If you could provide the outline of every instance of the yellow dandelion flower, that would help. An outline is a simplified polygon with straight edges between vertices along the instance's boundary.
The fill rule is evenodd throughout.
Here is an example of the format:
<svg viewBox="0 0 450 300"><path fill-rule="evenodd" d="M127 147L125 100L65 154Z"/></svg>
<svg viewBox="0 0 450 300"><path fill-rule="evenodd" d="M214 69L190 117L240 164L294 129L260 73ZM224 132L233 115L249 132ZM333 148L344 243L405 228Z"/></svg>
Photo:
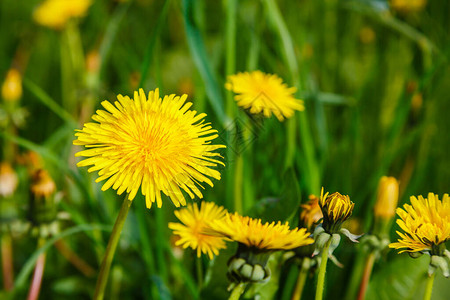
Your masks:
<svg viewBox="0 0 450 300"><path fill-rule="evenodd" d="M395 215L395 211L397 207L399 190L399 185L397 180L393 177L389 177L383 176L380 180L378 187L377 201L374 207L374 213L376 217L387 219L391 219Z"/></svg>
<svg viewBox="0 0 450 300"><path fill-rule="evenodd" d="M348 219L351 215L353 210L354 204L347 195L341 195L340 193L336 192L330 195L329 195L328 191L325 195L322 187L319 203L323 214L323 227L327 232L332 233L338 232L343 222Z"/></svg>
<svg viewBox="0 0 450 300"><path fill-rule="evenodd" d="M41 25L55 29L62 29L71 18L83 17L86 13L88 9L92 2L91 0L46 0L39 5L33 13L33 17L36 22Z"/></svg>
<svg viewBox="0 0 450 300"><path fill-rule="evenodd" d="M433 252L438 250L440 245L450 239L450 198L448 194L444 194L442 202L440 201L437 194L429 193L427 198L411 196L411 205L406 204L401 208L397 208L397 213L400 218L396 222L405 233L397 231L397 233L400 237L396 243L390 243L389 248L402 249L399 253L406 252L415 252L430 251L432 254L441 255Z"/></svg>
<svg viewBox="0 0 450 300"><path fill-rule="evenodd" d="M321 209L319 205L319 198L314 195L310 195L309 197L309 201L306 203L301 205L302 210L300 214L300 223L307 227L305 228L311 229L316 222L317 222L323 217Z"/></svg>
<svg viewBox="0 0 450 300"><path fill-rule="evenodd" d="M230 90L237 94L235 97L237 104L245 109L249 109L250 113L255 114L263 113L264 117L269 117L273 114L281 121L294 115L295 110L301 111L304 110L303 101L295 99L293 95L296 91L296 87L289 87L283 83L281 78L274 74L267 74L260 71L254 71L250 73L246 72L228 76L228 80L225 85L226 89Z"/></svg>
<svg viewBox="0 0 450 300"><path fill-rule="evenodd" d="M192 249L197 250L197 256L200 257L201 253L207 254L211 260L214 255L218 255L220 249L226 248L224 237L207 234L204 233L210 229L210 224L215 220L221 219L226 215L226 211L222 206L218 206L211 202L202 202L199 210L197 203L187 205L187 207L174 212L176 216L182 223L169 223L169 228L175 231L173 233L181 238L175 242L176 246L182 245L183 248L191 247Z"/></svg>
<svg viewBox="0 0 450 300"><path fill-rule="evenodd" d="M199 114L189 109L193 104L186 101L187 95L179 96L171 95L160 98L158 89L150 92L147 99L142 89L134 93L134 100L126 96L118 95L118 101L113 104L104 100L102 104L106 111L98 110L92 118L98 123L85 123L83 130L78 130L74 144L86 146L87 150L79 152L75 155L88 157L76 165L80 167L94 165L88 169L89 172L98 171L99 177L96 182L107 180L102 187L103 192L111 187L120 195L126 191L129 200L133 200L139 189L146 198L146 205L149 209L156 200L158 208L162 206L161 192L170 197L175 206L187 205L182 190L193 199L195 195L202 199L202 194L198 186L204 182L213 187L213 183L209 177L220 180L220 173L214 167L224 163L214 158L222 156L212 151L226 147L222 145L212 145L211 141L218 136L217 131L204 121L205 114Z"/></svg>
<svg viewBox="0 0 450 300"><path fill-rule="evenodd" d="M15 101L19 100L22 95L22 77L19 71L13 68L8 71L8 72L2 86L2 98L6 101Z"/></svg>
<svg viewBox="0 0 450 300"><path fill-rule="evenodd" d="M211 227L216 232L232 240L258 251L265 251L288 250L313 243L313 239L309 237L310 235L305 228L296 228L291 230L288 223L282 224L281 222L263 223L260 219L256 219L241 216L237 213L232 214L227 214L225 218L214 222Z"/></svg>

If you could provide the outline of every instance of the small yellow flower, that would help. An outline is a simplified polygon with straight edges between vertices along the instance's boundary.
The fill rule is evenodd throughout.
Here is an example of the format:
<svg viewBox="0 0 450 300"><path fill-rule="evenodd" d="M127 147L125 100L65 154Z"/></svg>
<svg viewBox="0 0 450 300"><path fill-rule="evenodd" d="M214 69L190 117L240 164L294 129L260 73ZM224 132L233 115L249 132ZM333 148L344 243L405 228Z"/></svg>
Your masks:
<svg viewBox="0 0 450 300"><path fill-rule="evenodd" d="M21 75L19 71L13 68L8 71L8 72L2 86L2 98L6 101L16 101L20 99L22 95L22 79Z"/></svg>
<svg viewBox="0 0 450 300"><path fill-rule="evenodd" d="M391 219L395 215L395 211L397 207L399 191L399 185L397 180L393 177L388 177L384 176L379 180L377 199L376 203L374 207L374 213L376 217L387 219Z"/></svg>
<svg viewBox="0 0 450 300"><path fill-rule="evenodd" d="M0 165L0 197L8 197L12 195L16 189L18 184L18 178L16 173L9 163L5 162L1 162Z"/></svg>
<svg viewBox="0 0 450 300"><path fill-rule="evenodd" d="M300 214L300 222L305 226L310 230L316 222L317 222L323 217L321 209L319 205L319 198L314 195L310 195L309 197L309 201L306 203L301 205L302 210Z"/></svg>
<svg viewBox="0 0 450 300"><path fill-rule="evenodd" d="M237 94L235 97L237 104L245 109L249 109L251 114L256 114L263 113L264 117L269 117L273 114L281 121L294 115L295 110L304 111L303 101L294 98L293 95L296 91L296 87L289 87L283 83L281 78L274 74L266 74L260 71L254 71L250 73L246 72L229 76L228 81L225 85L226 89L230 90Z"/></svg>
<svg viewBox="0 0 450 300"><path fill-rule="evenodd" d="M196 196L202 199L202 193L197 186L204 182L213 187L210 177L220 180L220 172L212 168L224 163L214 158L221 156L213 151L226 146L210 144L219 135L204 119L205 115L189 110L193 103L186 102L187 95L179 96L171 95L160 98L158 89L150 92L147 99L142 89L134 94L134 100L126 96L118 95L118 101L113 104L103 100L102 105L108 111L98 110L92 118L96 123L92 122L84 124L84 128L76 133L77 139L73 144L85 146L87 150L78 152L76 156L88 157L76 165L80 167L92 165L88 172L98 171L99 177L96 182L107 180L102 187L103 192L111 187L120 195L126 191L130 200L134 199L139 189L146 198L146 205L149 209L156 200L158 208L162 206L161 191L171 199L175 206L187 205L182 190L186 192L192 199Z"/></svg>
<svg viewBox="0 0 450 300"><path fill-rule="evenodd" d="M340 229L342 223L350 217L352 213L354 207L354 203L350 200L349 196L343 195L337 192L329 195L328 191L325 195L322 187L319 203L323 214L323 227L327 233L337 233Z"/></svg>
<svg viewBox="0 0 450 300"><path fill-rule="evenodd" d="M214 231L219 233L230 239L257 251L265 251L288 250L313 243L313 239L309 237L310 235L305 228L296 228L291 230L287 221L284 225L280 222L264 223L259 219L253 219L249 217L240 216L237 212L233 214L229 214L223 219L215 221L211 227Z"/></svg>
<svg viewBox="0 0 450 300"><path fill-rule="evenodd" d="M450 198L448 194L444 194L442 201L438 200L438 195L429 192L428 198L410 196L411 205L406 204L401 208L397 208L397 213L400 219L397 219L397 223L404 232L404 233L397 231L397 233L400 237L396 243L390 243L389 248L402 249L399 253L406 252L424 252L428 251L433 255L441 255L441 253L433 253L439 250L439 245L443 244L450 239Z"/></svg>
<svg viewBox="0 0 450 300"><path fill-rule="evenodd" d="M174 212L176 216L182 223L169 223L169 228L174 230L174 234L180 237L175 243L176 246L182 245L185 248L190 247L197 250L197 256L200 257L201 253L208 254L209 258L212 259L214 255L218 255L220 249L226 248L224 237L207 234L204 232L210 230L210 224L215 220L221 219L226 215L226 211L222 206L218 206L211 202L202 202L199 210L197 203L187 205L187 207Z"/></svg>
<svg viewBox="0 0 450 300"><path fill-rule="evenodd" d="M427 0L391 0L390 3L391 7L395 10L404 13L419 11L423 9L426 5L427 4Z"/></svg>
<svg viewBox="0 0 450 300"><path fill-rule="evenodd" d="M91 4L92 0L46 0L39 5L33 13L33 17L36 22L43 26L49 27L53 29L61 29L65 26L69 19L74 18L83 17L86 13Z"/></svg>

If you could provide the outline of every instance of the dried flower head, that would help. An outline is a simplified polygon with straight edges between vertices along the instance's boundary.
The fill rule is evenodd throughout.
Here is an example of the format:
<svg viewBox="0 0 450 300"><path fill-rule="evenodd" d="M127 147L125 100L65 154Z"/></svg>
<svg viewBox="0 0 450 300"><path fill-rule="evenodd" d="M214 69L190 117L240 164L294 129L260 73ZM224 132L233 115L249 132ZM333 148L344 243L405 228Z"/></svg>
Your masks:
<svg viewBox="0 0 450 300"><path fill-rule="evenodd" d="M156 200L158 208L162 206L161 192L170 197L175 206L186 205L186 201L182 191L186 192L192 199L196 196L202 199L202 194L198 186L204 182L213 187L213 183L209 177L220 180L220 172L212 168L223 162L215 158L221 156L213 151L226 146L220 145L212 145L211 141L218 136L217 131L204 121L205 114L199 114L189 109L193 104L186 101L187 95L179 96L171 95L160 98L158 89L150 92L147 99L142 89L134 93L134 100L126 96L118 95L118 100L113 104L104 100L101 105L108 111L98 110L92 118L97 122L86 123L83 129L77 131L75 145L86 146L86 150L78 152L76 156L88 157L76 165L80 167L92 165L88 170L89 172L98 171L97 182L107 180L102 187L103 192L111 187L120 195L126 191L130 200L134 199L139 189L146 198L146 205L149 209Z"/></svg>
<svg viewBox="0 0 450 300"><path fill-rule="evenodd" d="M55 183L50 176L46 170L41 169L34 172L32 179L31 190L31 191L33 195L37 198L45 198L49 197L56 191L56 187Z"/></svg>
<svg viewBox="0 0 450 300"><path fill-rule="evenodd" d="M237 94L235 97L237 104L245 109L249 109L250 113L255 114L262 113L265 117L269 117L273 114L281 121L294 115L295 110L304 111L303 101L295 99L293 95L296 91L296 87L289 87L283 83L281 78L274 74L266 74L260 71L239 73L228 77L228 81L225 85L226 89L230 90Z"/></svg>
<svg viewBox="0 0 450 300"><path fill-rule="evenodd" d="M301 205L302 210L300 214L300 223L304 226L309 230L311 230L312 229L314 224L318 222L323 217L321 209L319 205L319 201L318 197L314 195L310 195L309 197L309 201L306 203Z"/></svg>

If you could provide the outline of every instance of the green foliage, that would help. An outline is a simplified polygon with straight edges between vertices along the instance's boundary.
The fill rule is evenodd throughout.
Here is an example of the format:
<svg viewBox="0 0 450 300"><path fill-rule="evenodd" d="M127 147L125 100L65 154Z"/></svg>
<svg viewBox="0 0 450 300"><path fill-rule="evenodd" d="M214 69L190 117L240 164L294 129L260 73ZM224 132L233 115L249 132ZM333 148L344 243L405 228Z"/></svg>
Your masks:
<svg viewBox="0 0 450 300"><path fill-rule="evenodd" d="M110 190L102 192L96 175L76 167L74 130L82 128L104 99L114 101L117 94L129 95L142 86L146 91L159 87L162 94L188 94L196 110L207 113L206 121L219 131L221 141L229 148L223 151L225 168L221 169L222 179L204 189L204 201L214 201L232 211L236 208L235 195L242 195L242 213L268 221L289 221L290 227L297 226L299 207L312 194L318 195L323 185L327 191L348 194L355 205L352 218L360 232L369 232L378 179L385 174L400 179L400 205L408 201L409 196L433 192L441 195L449 192L450 168L448 130L450 126L450 66L449 1L429 1L424 9L412 12L394 11L386 0L313 1L237 0L237 10L229 9L229 1L186 0L180 1L94 1L86 16L72 21L64 30L54 30L40 26L33 21L32 13L41 1L2 0L0 6L0 82L12 66L23 73L23 95L17 107L29 113L24 128L1 127L1 161L12 146L17 157L29 150L37 152L56 183L59 194L58 210L63 213L60 233L46 240L42 247L37 248L37 237L27 230L14 237L15 288L11 293L0 289L0 298L26 298L35 262L41 253L48 253L40 299L89 299L94 292L95 278L87 278L52 247L58 238L64 239L73 251L97 271L123 197ZM171 201L164 201L162 209L146 210L143 197L138 193L127 220L114 261L106 293L107 299L224 299L228 298L227 261L237 251L233 242L212 261L200 258L205 280L200 288L194 252L176 247L167 223L175 220ZM298 89L296 96L305 101L305 111L282 123L275 119L251 118L237 107L224 87L229 70L246 71L257 69L279 75L285 83ZM418 299L422 295L428 256L417 260L393 253L375 263L366 299ZM355 280L362 269L354 264L362 249L343 241L335 253L345 268L328 267L325 296L341 299L349 289L357 291L360 283ZM298 273L296 265L284 265L283 253L271 257L272 276L269 282L248 288L243 298L258 294L263 299L290 298ZM15 196L19 221L27 222L30 174L15 158L11 162L19 175L19 188ZM449 282L438 274L432 299L447 299ZM313 299L315 279L308 276L303 299ZM234 129L243 127L244 147L235 147ZM0 110L1 125L9 116L2 99ZM390 239L396 239L394 224ZM236 36L235 44L228 41Z"/></svg>

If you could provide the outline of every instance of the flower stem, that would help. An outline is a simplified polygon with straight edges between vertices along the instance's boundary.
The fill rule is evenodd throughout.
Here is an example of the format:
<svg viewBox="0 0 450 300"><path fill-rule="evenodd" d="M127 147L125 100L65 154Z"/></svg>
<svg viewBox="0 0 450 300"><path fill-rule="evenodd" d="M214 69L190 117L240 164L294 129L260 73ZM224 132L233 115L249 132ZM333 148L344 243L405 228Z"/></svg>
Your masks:
<svg viewBox="0 0 450 300"><path fill-rule="evenodd" d="M11 237L7 232L1 236L1 249L2 267L2 271L4 287L6 291L12 290L14 283L13 260L12 242Z"/></svg>
<svg viewBox="0 0 450 300"><path fill-rule="evenodd" d="M315 300L322 300L323 296L324 284L325 280L326 266L328 258L328 251L331 243L331 239L330 239L322 250L321 262L318 277L318 279L316 291Z"/></svg>
<svg viewBox="0 0 450 300"><path fill-rule="evenodd" d="M429 276L428 277L425 292L423 299L424 300L430 300L432 295L432 291L435 275L436 277L436 272Z"/></svg>
<svg viewBox="0 0 450 300"><path fill-rule="evenodd" d="M307 259L309 258L303 258L302 263L300 267L300 271L297 280L295 288L291 298L291 300L300 300L302 295L303 290L306 280L308 272Z"/></svg>
<svg viewBox="0 0 450 300"><path fill-rule="evenodd" d="M366 297L365 296L370 278L374 263L375 259L375 253L373 252L368 256L366 261L362 279L360 285L360 287L357 300L362 300Z"/></svg>
<svg viewBox="0 0 450 300"><path fill-rule="evenodd" d="M30 300L37 300L39 296L45 265L46 257L46 253L44 252L40 254L36 262L36 264L30 288L27 299ZM45 240L41 238L38 242L38 247L40 247L44 244Z"/></svg>
<svg viewBox="0 0 450 300"><path fill-rule="evenodd" d="M238 300L244 291L246 286L245 284L241 282L242 283L237 284L233 289L228 300Z"/></svg>
<svg viewBox="0 0 450 300"><path fill-rule="evenodd" d="M132 202L127 199L127 196L124 200L118 216L116 220L108 243L105 255L102 262L100 272L97 280L95 292L93 299L98 300L103 299L105 289L107 282L110 269L114 255L120 236L123 227L130 207Z"/></svg>
<svg viewBox="0 0 450 300"><path fill-rule="evenodd" d="M196 257L196 264L197 278L198 290L201 290L203 285L203 268L202 261L201 257Z"/></svg>

